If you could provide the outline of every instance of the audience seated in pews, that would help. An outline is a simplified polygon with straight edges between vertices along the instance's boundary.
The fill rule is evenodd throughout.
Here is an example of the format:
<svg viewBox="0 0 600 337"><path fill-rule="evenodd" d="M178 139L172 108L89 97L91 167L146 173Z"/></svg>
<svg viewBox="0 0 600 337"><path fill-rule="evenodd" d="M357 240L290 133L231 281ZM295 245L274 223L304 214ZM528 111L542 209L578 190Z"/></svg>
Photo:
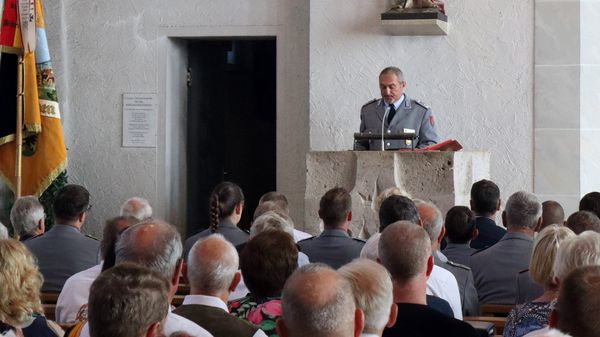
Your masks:
<svg viewBox="0 0 600 337"><path fill-rule="evenodd" d="M299 268L288 279L282 292L281 318L276 322L278 335L282 337L302 337L306 336L317 337L358 337L363 330L364 320L363 312L356 306L350 284L338 273L330 267L320 263L312 263Z"/></svg>
<svg viewBox="0 0 600 337"><path fill-rule="evenodd" d="M514 304L516 296L515 279L518 272L528 268L532 250L534 234L541 224L541 204L536 196L528 192L520 191L510 196L506 204L506 208L502 214L502 219L508 230L501 240L492 246L473 254L471 258L471 266L479 298L480 304L488 303L499 304Z"/></svg>
<svg viewBox="0 0 600 337"><path fill-rule="evenodd" d="M243 278L250 292L247 296L229 303L230 312L235 316L255 324L269 336L273 336L275 332L275 322L281 314L281 293L285 283L288 278L298 266L298 250L292 236L282 231L274 230L268 230L253 237L248 241L240 256L240 262Z"/></svg>
<svg viewBox="0 0 600 337"><path fill-rule="evenodd" d="M475 224L478 231L478 236L472 240L470 244L472 248L481 249L489 247L497 243L506 234L506 230L496 225L495 218L501 206L500 191L498 187L494 182L484 179L473 184L470 193L471 198L470 203L471 209L475 215Z"/></svg>
<svg viewBox="0 0 600 337"><path fill-rule="evenodd" d="M73 275L67 279L59 296L56 305L56 321L60 324L71 324L87 319L87 306L90 287L93 282L100 274L103 269L103 265L107 264L114 265L115 254L114 250L118 236L122 231L138 222L137 218L121 216L107 220L103 230L103 237L100 243L100 252L102 260L99 264Z"/></svg>
<svg viewBox="0 0 600 337"><path fill-rule="evenodd" d="M551 200L547 200L542 203L542 225L540 231L546 227L553 224L560 225L564 225L565 221L565 215L563 207L558 202Z"/></svg>
<svg viewBox="0 0 600 337"><path fill-rule="evenodd" d="M450 260L468 267L471 265L470 259L472 254L477 251L469 245L471 240L477 237L478 233L475 223L475 218L474 214L468 207L462 206L454 206L446 213L445 224L447 245L442 251L445 256Z"/></svg>
<svg viewBox="0 0 600 337"><path fill-rule="evenodd" d="M42 235L24 242L28 249L36 256L40 270L44 277L44 284L41 291L60 292L66 280L74 274L92 267L98 263L98 253L99 245L98 241L83 234L81 228L87 219L87 213L91 207L89 200L89 193L84 187L77 185L66 185L56 193L53 206L55 217L55 224L51 229Z"/></svg>
<svg viewBox="0 0 600 337"><path fill-rule="evenodd" d="M434 204L420 201L416 203L424 229L426 230L432 243L432 249L435 267L432 276L436 273L436 267L441 268L440 273L444 270L450 272L458 284L458 288L460 296L460 308L452 308L460 311L463 314L455 318L462 319L462 315L473 316L479 315L479 305L477 292L474 285L473 275L469 267L451 261L443 254L439 250L440 244L445 234L445 229L441 212ZM450 285L443 285L437 288L452 289L453 283ZM432 278L428 281L428 289L429 289ZM446 277L445 280L452 281L451 278ZM438 296L443 298L445 296Z"/></svg>
<svg viewBox="0 0 600 337"><path fill-rule="evenodd" d="M275 204L285 215L289 216L289 206L287 198L284 194L276 191L268 192L261 196L257 210L265 203L270 202ZM295 243L313 236L308 233L304 232L294 228L294 237ZM270 205L268 210L275 210ZM255 210L254 219L258 218Z"/></svg>
<svg viewBox="0 0 600 337"><path fill-rule="evenodd" d="M241 188L237 185L231 182L222 182L215 187L211 194L209 201L209 228L202 231L190 237L185 241L184 250L184 257L187 258L190 250L194 243L201 238L217 233L221 234L235 246L247 241L248 239L248 234L236 226L241 219L244 206L244 195Z"/></svg>
<svg viewBox="0 0 600 337"><path fill-rule="evenodd" d="M230 293L235 289L241 278L241 274L238 272L239 260L236 248L220 234L213 234L196 242L189 253L187 268L187 276L190 285L191 293L184 298L183 305L177 308L173 312L191 320L203 327L216 337L252 337L267 336L264 332L248 322L229 314L227 303Z"/></svg>
<svg viewBox="0 0 600 337"><path fill-rule="evenodd" d="M352 202L350 194L344 188L336 187L326 192L320 200L319 209L318 213L324 224L324 230L319 236L303 240L298 243L300 250L308 256L311 262L319 262L324 263L334 268L338 268L358 257L365 243L362 239L353 238L348 235L349 224L352 219L352 212L351 210Z"/></svg>
<svg viewBox="0 0 600 337"><path fill-rule="evenodd" d="M166 279L159 273L133 263L123 263L102 273L93 283L90 290L89 305L89 333L91 337L163 337L163 324L169 311L168 295L170 286Z"/></svg>
<svg viewBox="0 0 600 337"><path fill-rule="evenodd" d="M183 261L182 256L182 245L180 235L173 226L167 223L153 219L150 219L144 222L134 225L122 232L117 241L116 248L116 265L126 262L136 263L157 272L170 283L167 302L171 302L178 288ZM164 334L169 334L178 331L184 331L199 337L207 337L212 335L190 320L171 312L170 308L163 325ZM80 337L90 337L89 324L85 324L81 330Z"/></svg>
<svg viewBox="0 0 600 337"><path fill-rule="evenodd" d="M63 333L62 329L55 324L45 318L40 298L40 290L43 282L43 278L36 265L35 258L22 243L16 240L8 239L0 239L0 334L12 333L26 337L62 337Z"/></svg>
<svg viewBox="0 0 600 337"><path fill-rule="evenodd" d="M137 197L132 197L123 203L120 209L120 216L127 217L131 217L135 218L140 221L147 219L152 217L152 208L147 200L143 198Z"/></svg>
<svg viewBox="0 0 600 337"><path fill-rule="evenodd" d="M595 213L588 211L579 211L570 215L567 220L565 225L572 230L575 234L579 234L585 231L590 230L600 233L600 219Z"/></svg>
<svg viewBox="0 0 600 337"><path fill-rule="evenodd" d="M504 331L504 337L521 337L532 331L540 329L547 325L550 311L558 294L558 284L554 276L553 267L557 251L564 241L576 235L571 230L563 226L551 225L541 231L536 238L534 243L528 276L530 275L532 279L538 286L542 287L542 294L530 301L518 306L509 313ZM517 292L524 289L523 285L517 284Z"/></svg>
<svg viewBox="0 0 600 337"><path fill-rule="evenodd" d="M343 266L339 270L340 275L350 283L355 300L357 308L363 311L364 317L364 328L361 337L367 337L382 336L383 330L387 327L391 327L395 324L398 312L398 307L393 301L393 287L390 274L387 271L380 263L366 259L357 259Z"/></svg>
<svg viewBox="0 0 600 337"><path fill-rule="evenodd" d="M21 241L25 241L42 235L45 231L45 217L44 208L36 197L32 196L25 196L17 199L11 209L10 216L10 220L17 238Z"/></svg>
<svg viewBox="0 0 600 337"><path fill-rule="evenodd" d="M425 230L419 226L407 221L400 221L386 227L381 235L379 243L379 257L383 266L390 272L393 284L394 301L398 306L398 315L397 320L393 327L385 329L383 335L387 337L396 336L476 336L475 330L468 324L459 320L446 316L427 306L426 297L426 282L433 269L434 264L431 252L431 242Z"/></svg>

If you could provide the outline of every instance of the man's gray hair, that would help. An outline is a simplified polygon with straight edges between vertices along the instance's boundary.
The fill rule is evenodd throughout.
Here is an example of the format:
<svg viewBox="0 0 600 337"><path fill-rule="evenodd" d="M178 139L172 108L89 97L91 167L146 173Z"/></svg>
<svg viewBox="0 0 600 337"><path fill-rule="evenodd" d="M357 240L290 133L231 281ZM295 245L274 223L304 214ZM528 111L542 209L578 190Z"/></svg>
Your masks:
<svg viewBox="0 0 600 337"><path fill-rule="evenodd" d="M121 234L116 245L116 264L123 262L130 262L137 263L157 272L169 280L171 280L175 271L178 261L182 256L182 244L180 235L172 225L155 219L149 219L148 221L137 224L130 227Z"/></svg>
<svg viewBox="0 0 600 337"><path fill-rule="evenodd" d="M399 82L402 82L404 79L403 72L397 67L394 66L390 66L385 68L381 71L379 76L381 76L385 74L395 74Z"/></svg>
<svg viewBox="0 0 600 337"><path fill-rule="evenodd" d="M390 273L393 279L402 283L408 282L421 273L425 272L427 260L431 255L431 241L427 233L422 227L407 221L398 221L385 228L381 235L379 243L379 256L381 263Z"/></svg>
<svg viewBox="0 0 600 337"><path fill-rule="evenodd" d="M20 236L29 235L33 235L38 227L39 225L39 221L45 217L44 208L36 197L32 196L23 196L16 200L10 212L10 220L16 233Z"/></svg>
<svg viewBox="0 0 600 337"><path fill-rule="evenodd" d="M324 336L351 336L354 331L354 322L356 305L352 293L352 289L349 283L330 267L319 263L313 263L300 267L290 276L285 285L282 294L282 317L290 337L305 336L319 337Z"/></svg>
<svg viewBox="0 0 600 337"><path fill-rule="evenodd" d="M283 231L289 234L293 237L294 235L294 225L290 217L282 213L279 213L275 211L267 211L258 217L254 220L250 229L250 238L251 238L262 232L269 230L276 230Z"/></svg>
<svg viewBox="0 0 600 337"><path fill-rule="evenodd" d="M570 272L579 267L590 265L600 265L600 234L593 231L586 231L578 235L569 238L564 241L558 249L554 263L554 277L559 281L563 281L564 279Z"/></svg>
<svg viewBox="0 0 600 337"><path fill-rule="evenodd" d="M413 199L413 201L417 207L419 211L419 215L421 220L423 224L423 227L426 231L432 243L437 241L441 233L444 221L443 215L439 209L435 204L418 199Z"/></svg>
<svg viewBox="0 0 600 337"><path fill-rule="evenodd" d="M338 271L343 277L350 282L353 292L357 307L364 311L365 319L363 332L371 334L379 334L385 327L388 322L393 302L393 287L390 275L382 265L374 261L367 259L357 259L343 266Z"/></svg>
<svg viewBox="0 0 600 337"><path fill-rule="evenodd" d="M120 216L130 216L135 218L141 221L152 217L152 208L147 200L139 197L132 197L124 202L121 207L120 212Z"/></svg>
<svg viewBox="0 0 600 337"><path fill-rule="evenodd" d="M542 214L542 206L538 198L534 194L523 191L518 191L511 195L507 201L505 209L507 223L507 227L524 228L535 229L536 226Z"/></svg>
<svg viewBox="0 0 600 337"><path fill-rule="evenodd" d="M0 240L10 239L9 238L9 236L7 228L0 222Z"/></svg>
<svg viewBox="0 0 600 337"><path fill-rule="evenodd" d="M216 296L221 291L228 289L239 267L239 259L238 254L234 246L220 234L213 234L196 242L190 250L188 258L188 270L187 274L192 289L204 295Z"/></svg>

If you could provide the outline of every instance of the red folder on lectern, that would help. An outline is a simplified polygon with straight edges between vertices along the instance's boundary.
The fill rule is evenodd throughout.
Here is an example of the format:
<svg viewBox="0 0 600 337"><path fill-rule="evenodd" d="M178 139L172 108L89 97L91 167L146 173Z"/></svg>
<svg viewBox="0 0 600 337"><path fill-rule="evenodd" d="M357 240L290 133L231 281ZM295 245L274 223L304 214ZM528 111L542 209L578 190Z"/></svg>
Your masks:
<svg viewBox="0 0 600 337"><path fill-rule="evenodd" d="M434 144L429 146L422 149L420 150L435 151L458 151L462 149L463 148L461 144L456 140L454 139L449 139L436 144Z"/></svg>

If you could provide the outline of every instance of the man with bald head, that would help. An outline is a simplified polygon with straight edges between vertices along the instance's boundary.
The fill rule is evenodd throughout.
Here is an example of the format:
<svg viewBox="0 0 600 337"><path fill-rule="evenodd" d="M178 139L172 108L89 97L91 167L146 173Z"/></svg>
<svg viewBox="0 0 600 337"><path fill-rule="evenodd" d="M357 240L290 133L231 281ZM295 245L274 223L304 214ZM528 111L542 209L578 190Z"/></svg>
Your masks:
<svg viewBox="0 0 600 337"><path fill-rule="evenodd" d="M173 312L187 318L204 327L215 337L250 337L267 336L264 332L246 321L229 314L227 304L230 293L234 290L240 281L239 262L238 254L234 246L220 234L213 234L196 242L191 249L188 257L187 272L191 293L184 298L183 304Z"/></svg>
<svg viewBox="0 0 600 337"><path fill-rule="evenodd" d="M150 219L145 222L139 223L130 227L121 234L116 245L116 265L125 262L132 262L146 267L158 273L169 282L170 287L167 301L171 302L177 290L183 263L182 254L182 244L180 235L172 225L155 219ZM166 335L179 331L184 331L198 337L205 337L212 336L209 332L193 322L170 311L164 321L163 330ZM90 337L88 323L82 329L80 337Z"/></svg>
<svg viewBox="0 0 600 337"><path fill-rule="evenodd" d="M459 320L446 316L427 306L426 297L426 284L434 265L431 253L431 242L427 233L423 228L407 221L400 221L390 225L382 232L379 244L379 258L382 264L391 274L393 286L394 301L398 306L398 316L395 326L384 330L383 337L400 336L476 336L475 330L468 324Z"/></svg>
<svg viewBox="0 0 600 337"><path fill-rule="evenodd" d="M339 273L349 282L353 290L353 294L358 308L362 310L364 314L364 328L361 337L370 337L381 336L385 327L390 327L395 324L397 315L397 306L393 301L393 287L390 276L386 269L380 264L374 261L367 259L357 259L339 269Z"/></svg>
<svg viewBox="0 0 600 337"><path fill-rule="evenodd" d="M347 337L351 336L358 337L363 330L364 320L363 312L356 307L350 284L333 269L323 264L309 264L299 268L289 277L285 284L282 294L282 316L277 322L277 331L280 337Z"/></svg>
<svg viewBox="0 0 600 337"><path fill-rule="evenodd" d="M552 224L563 225L565 221L565 215L563 207L558 202L551 200L547 200L542 203L542 227L540 228L540 232L544 228Z"/></svg>

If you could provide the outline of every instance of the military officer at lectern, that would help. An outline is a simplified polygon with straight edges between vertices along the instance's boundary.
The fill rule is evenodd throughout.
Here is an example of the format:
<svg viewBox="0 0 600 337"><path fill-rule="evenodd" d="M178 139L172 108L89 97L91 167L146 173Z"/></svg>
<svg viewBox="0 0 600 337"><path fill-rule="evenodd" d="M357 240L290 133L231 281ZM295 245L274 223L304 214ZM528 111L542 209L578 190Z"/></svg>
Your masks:
<svg viewBox="0 0 600 337"><path fill-rule="evenodd" d="M395 67L387 67L380 72L379 79L379 85L382 98L373 100L362 106L360 132L365 133L382 134L382 126L385 133L415 133L417 137L415 141L415 148L422 148L437 143L439 139L436 129L434 117L429 107L418 101L410 99L404 92L406 85L402 71ZM372 140L370 141L359 141L356 145L356 150L381 150L381 140ZM385 149L412 148L411 140L385 140Z"/></svg>

